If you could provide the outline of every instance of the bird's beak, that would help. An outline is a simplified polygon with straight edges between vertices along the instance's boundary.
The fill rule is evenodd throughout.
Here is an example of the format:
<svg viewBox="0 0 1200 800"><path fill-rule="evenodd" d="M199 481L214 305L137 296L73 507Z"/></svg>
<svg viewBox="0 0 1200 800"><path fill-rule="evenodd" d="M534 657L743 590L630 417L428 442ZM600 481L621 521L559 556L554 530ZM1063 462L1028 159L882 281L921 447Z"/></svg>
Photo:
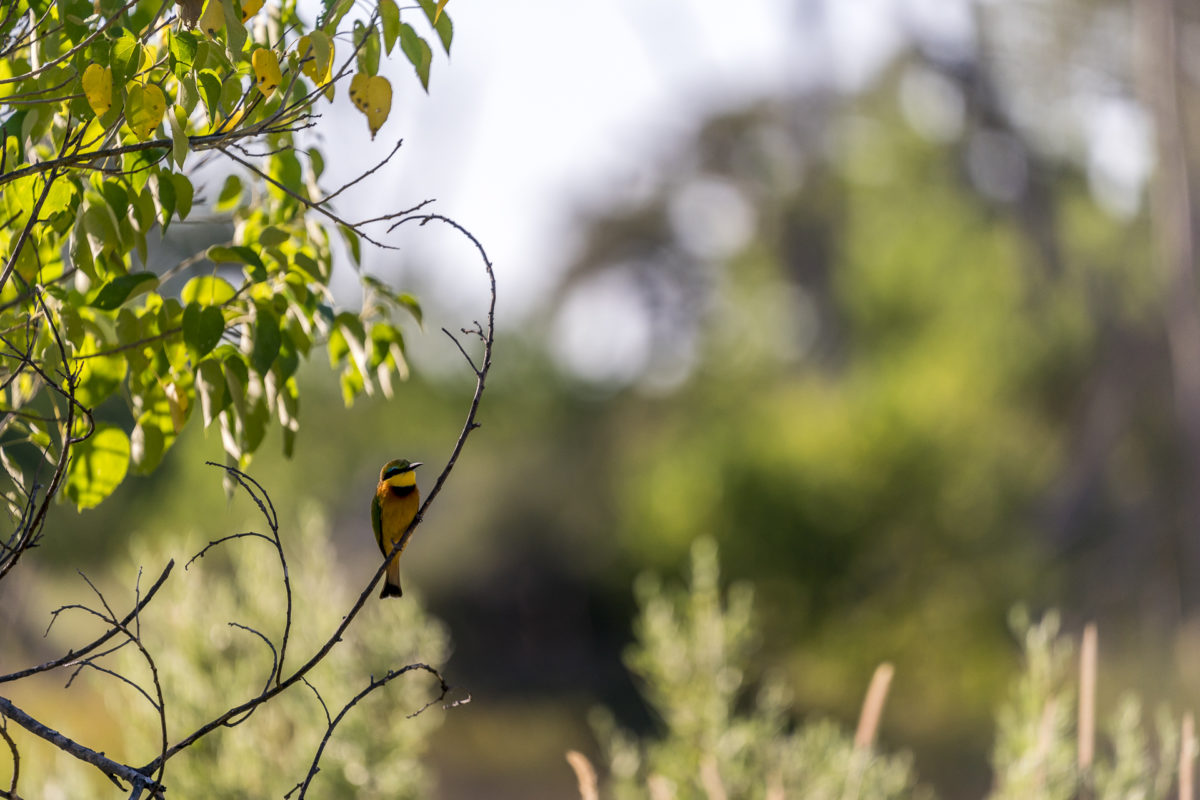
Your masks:
<svg viewBox="0 0 1200 800"><path fill-rule="evenodd" d="M417 462L410 464L409 470L414 470L418 467L422 466L422 462Z"/></svg>

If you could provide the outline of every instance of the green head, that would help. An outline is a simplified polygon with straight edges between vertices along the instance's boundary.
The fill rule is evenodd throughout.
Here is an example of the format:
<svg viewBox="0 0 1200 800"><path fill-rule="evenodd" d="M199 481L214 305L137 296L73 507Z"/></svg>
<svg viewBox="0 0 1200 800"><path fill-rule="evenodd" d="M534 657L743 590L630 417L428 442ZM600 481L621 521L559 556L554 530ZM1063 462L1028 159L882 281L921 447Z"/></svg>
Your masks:
<svg viewBox="0 0 1200 800"><path fill-rule="evenodd" d="M388 481L402 474L411 472L421 465L421 462L411 462L406 459L398 459L387 462L382 469L380 475L380 482Z"/></svg>

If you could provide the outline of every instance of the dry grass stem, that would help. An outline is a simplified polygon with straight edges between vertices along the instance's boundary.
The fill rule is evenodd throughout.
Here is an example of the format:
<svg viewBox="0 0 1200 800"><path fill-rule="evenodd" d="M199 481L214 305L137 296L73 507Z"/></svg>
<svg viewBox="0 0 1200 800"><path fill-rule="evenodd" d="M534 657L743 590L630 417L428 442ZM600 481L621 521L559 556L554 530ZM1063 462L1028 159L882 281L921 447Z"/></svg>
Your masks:
<svg viewBox="0 0 1200 800"><path fill-rule="evenodd" d="M675 794L672 784L668 779L661 775L656 774L650 776L647 780L647 786L651 800L674 800Z"/></svg>
<svg viewBox="0 0 1200 800"><path fill-rule="evenodd" d="M700 765L700 779L708 800L727 800L728 796L723 783L716 760L712 755L707 755Z"/></svg>
<svg viewBox="0 0 1200 800"><path fill-rule="evenodd" d="M877 666L864 701L854 740L856 748L863 749L871 747L875 740L889 688L894 672L893 664L885 662Z"/></svg>
<svg viewBox="0 0 1200 800"><path fill-rule="evenodd" d="M1080 656L1080 675L1078 729L1078 766L1084 773L1090 769L1094 761L1095 735L1095 708L1098 656L1098 637L1096 623L1088 623L1083 632Z"/></svg>
<svg viewBox="0 0 1200 800"><path fill-rule="evenodd" d="M597 775L593 765L585 755L575 750L568 750L564 756L575 773L581 800L599 800L598 784Z"/></svg>
<svg viewBox="0 0 1200 800"><path fill-rule="evenodd" d="M1191 712L1186 712L1183 717L1181 729L1181 738L1179 750L1179 800L1194 800L1194 763L1196 751L1195 728L1194 717Z"/></svg>

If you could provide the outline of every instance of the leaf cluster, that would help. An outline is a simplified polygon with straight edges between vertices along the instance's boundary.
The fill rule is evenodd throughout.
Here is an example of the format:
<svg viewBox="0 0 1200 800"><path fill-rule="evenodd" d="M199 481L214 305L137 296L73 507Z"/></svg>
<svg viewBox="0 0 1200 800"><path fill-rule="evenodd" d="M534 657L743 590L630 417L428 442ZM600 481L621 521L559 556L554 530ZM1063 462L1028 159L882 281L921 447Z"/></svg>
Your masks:
<svg viewBox="0 0 1200 800"><path fill-rule="evenodd" d="M319 188L326 164L320 148L303 144L322 104L335 102L337 83L366 83L363 109L373 138L390 112L392 91L379 65L398 46L427 90L433 50L392 0L379 0L361 20L348 0L327 1L319 19L306 23L290 0L92 0L17 0L0 11L0 382L0 443L4 452L0 491L18 517L68 449L76 447L64 483L68 498L80 508L97 505L129 474L154 471L191 417L218 428L230 461L244 467L275 420L289 454L299 425L298 365L325 342L349 403L364 391L391 393L393 380L408 374L400 319L421 319L416 300L361 274L362 240L381 245L362 226L338 217L330 201L366 175L329 194ZM334 248L340 238L360 272L367 301L360 311L339 311L330 292ZM174 259L157 243L172 226L185 223L216 232L217 242ZM421 0L415 11L448 54L454 31L442 4Z"/></svg>

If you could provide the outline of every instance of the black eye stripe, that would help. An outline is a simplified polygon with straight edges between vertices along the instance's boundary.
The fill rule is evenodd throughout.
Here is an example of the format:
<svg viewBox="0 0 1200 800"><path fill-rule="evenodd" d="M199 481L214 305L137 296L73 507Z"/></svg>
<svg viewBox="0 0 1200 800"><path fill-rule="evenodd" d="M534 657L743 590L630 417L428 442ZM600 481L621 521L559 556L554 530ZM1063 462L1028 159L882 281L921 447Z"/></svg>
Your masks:
<svg viewBox="0 0 1200 800"><path fill-rule="evenodd" d="M394 476L405 472L409 470L402 467L397 466L390 469L385 473L384 478L389 479Z"/></svg>

